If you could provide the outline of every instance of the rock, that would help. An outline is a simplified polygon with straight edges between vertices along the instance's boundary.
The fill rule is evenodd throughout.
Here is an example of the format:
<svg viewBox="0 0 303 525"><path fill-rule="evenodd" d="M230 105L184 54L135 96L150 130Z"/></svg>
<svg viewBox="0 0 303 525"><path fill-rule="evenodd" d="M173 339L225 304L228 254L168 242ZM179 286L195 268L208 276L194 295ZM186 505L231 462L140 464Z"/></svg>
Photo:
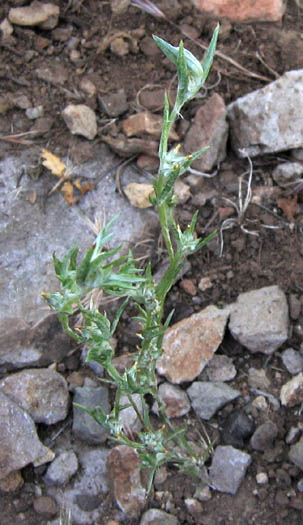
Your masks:
<svg viewBox="0 0 303 525"><path fill-rule="evenodd" d="M210 482L211 487L221 492L225 492L229 494L235 495L237 492L245 475L247 469L251 462L251 456L230 446L218 446L215 450L212 460L211 466L209 470Z"/></svg>
<svg viewBox="0 0 303 525"><path fill-rule="evenodd" d="M279 186L287 188L288 187L296 182L298 182L303 173L303 167L302 163L298 162L286 162L275 167L272 173L272 176L274 180Z"/></svg>
<svg viewBox="0 0 303 525"><path fill-rule="evenodd" d="M209 381L217 381L221 382L230 381L235 378L237 372L232 360L232 359L224 355L214 355L208 364L206 368L206 373Z"/></svg>
<svg viewBox="0 0 303 525"><path fill-rule="evenodd" d="M0 390L0 419L1 423L0 428L0 479L4 478L14 471L19 470L31 463L39 461L48 456L49 457L50 450L41 443L37 435L35 425L31 417L7 396Z"/></svg>
<svg viewBox="0 0 303 525"><path fill-rule="evenodd" d="M300 441L290 447L290 450L288 456L291 462L293 463L302 470L303 470L303 437L301 437Z"/></svg>
<svg viewBox="0 0 303 525"><path fill-rule="evenodd" d="M203 509L203 508L201 504L197 499L193 498L185 498L184 503L187 510L197 521L202 513Z"/></svg>
<svg viewBox="0 0 303 525"><path fill-rule="evenodd" d="M67 417L70 401L67 383L64 377L55 371L47 368L48 369L29 369L10 375L5 379L0 382L0 390L4 393L24 410L27 411L36 423L43 423L49 425L57 423L59 421L63 420Z"/></svg>
<svg viewBox="0 0 303 525"><path fill-rule="evenodd" d="M82 443L79 452L79 462L80 466L79 471L74 480L72 485L65 488L61 486L47 486L47 494L54 497L61 508L68 508L71 512L71 522L79 525L94 525L99 522L102 523L104 516L104 508L103 504L108 487L106 472L106 461L108 454L108 450L99 447L95 448L87 447Z"/></svg>
<svg viewBox="0 0 303 525"><path fill-rule="evenodd" d="M178 519L174 516L163 511L159 509L154 508L156 509L150 508L152 509L147 510L142 516L140 523L140 525L179 525L179 523Z"/></svg>
<svg viewBox="0 0 303 525"><path fill-rule="evenodd" d="M13 471L4 478L0 480L0 490L4 492L13 492L21 489L24 484L24 480L23 479L20 471Z"/></svg>
<svg viewBox="0 0 303 525"><path fill-rule="evenodd" d="M208 420L223 406L237 398L241 395L239 391L234 389L223 383L219 382L208 382L196 381L186 390L191 400L192 407L201 419Z"/></svg>
<svg viewBox="0 0 303 525"><path fill-rule="evenodd" d="M58 513L59 509L57 504L55 500L52 498L48 496L41 496L39 497L34 499L33 504L34 509L36 513L42 516L46 519L50 519L52 518Z"/></svg>
<svg viewBox="0 0 303 525"><path fill-rule="evenodd" d="M223 161L226 155L226 147L228 132L228 125L226 119L227 111L222 97L217 94L213 94L206 102L203 106L198 109L191 126L185 137L184 147L186 154L191 154L206 146L210 147L200 158L193 162L192 167L193 168L203 172L211 171L214 166Z"/></svg>
<svg viewBox="0 0 303 525"><path fill-rule="evenodd" d="M298 320L298 319L300 315L302 306L301 303L300 298L295 294L290 294L289 297L289 310L290 316L292 320Z"/></svg>
<svg viewBox="0 0 303 525"><path fill-rule="evenodd" d="M137 207L143 209L153 206L149 199L150 196L154 196L154 189L152 184L148 184L132 182L127 185L124 189L124 192L129 200L132 206Z"/></svg>
<svg viewBox="0 0 303 525"><path fill-rule="evenodd" d="M179 383L193 380L200 374L215 352L222 341L229 313L228 309L219 309L215 306L211 305L203 310L175 324L166 331L163 341L163 356L158 360L157 367L158 374L165 376L171 383Z"/></svg>
<svg viewBox="0 0 303 525"><path fill-rule="evenodd" d="M274 441L278 435L278 427L274 422L270 421L266 421L266 422L260 425L255 431L251 438L250 443L253 449L259 451L263 451L267 449L272 447Z"/></svg>
<svg viewBox="0 0 303 525"><path fill-rule="evenodd" d="M164 382L159 386L158 393L161 400L165 406L165 411L166 415L170 418L179 417L186 415L190 410L191 406L187 394L179 387L166 382ZM156 402L153 407L153 411L158 414L158 408Z"/></svg>
<svg viewBox="0 0 303 525"><path fill-rule="evenodd" d="M61 85L61 86L65 85L68 79L68 74L66 68L64 68L62 64L58 63L48 62L50 63L44 62L44 65L41 67L36 69L35 72L37 78L53 85Z"/></svg>
<svg viewBox="0 0 303 525"><path fill-rule="evenodd" d="M162 108L164 104L164 100L165 90L163 89L149 88L151 89L145 89L141 91L139 100L140 102L140 106L148 110L158 110ZM159 49L157 45L157 49Z"/></svg>
<svg viewBox="0 0 303 525"><path fill-rule="evenodd" d="M303 373L301 372L286 383L281 387L280 397L282 405L292 407L303 402Z"/></svg>
<svg viewBox="0 0 303 525"><path fill-rule="evenodd" d="M39 105L39 106L27 108L26 110L26 114L27 118L32 119L30 120L35 120L39 118L43 117L44 113L44 109L42 105Z"/></svg>
<svg viewBox="0 0 303 525"><path fill-rule="evenodd" d="M156 57L156 56L161 54L161 50L160 49L155 42L152 37L148 36L146 36L141 40L140 45L140 49L142 53L148 57ZM163 99L162 102L163 104Z"/></svg>
<svg viewBox="0 0 303 525"><path fill-rule="evenodd" d="M111 93L98 98L102 110L110 117L117 117L127 112L128 108L127 98L125 91L122 89L115 93Z"/></svg>
<svg viewBox="0 0 303 525"><path fill-rule="evenodd" d="M154 138L160 138L162 130L163 119L162 116L153 114L149 112L145 111L146 112L137 113L129 117L122 122L122 127L125 134L129 137L135 136L139 136L143 133L146 133L150 135ZM179 138L175 131L172 130L170 133L170 138L177 141Z"/></svg>
<svg viewBox="0 0 303 525"><path fill-rule="evenodd" d="M266 375L266 371L263 369L258 369L251 367L250 367L248 371L248 383L252 388L264 390L266 392L270 386L271 384L270 380L268 379Z"/></svg>
<svg viewBox="0 0 303 525"><path fill-rule="evenodd" d="M119 57L123 57L127 55L130 51L130 47L129 42L125 39L121 37L116 37L111 41L110 45L110 49L113 54Z"/></svg>
<svg viewBox="0 0 303 525"><path fill-rule="evenodd" d="M122 445L112 448L108 456L107 465L108 472L113 488L113 495L120 509L130 517L134 518L139 516L145 504L145 489L142 487L140 477L140 458L135 449Z"/></svg>
<svg viewBox="0 0 303 525"><path fill-rule="evenodd" d="M57 291L60 283L56 280L52 259L53 252L61 259L74 242L79 246L81 258L84 250L88 249L95 237L83 217L90 217L93 221L95 216L106 217L109 222L119 209L119 217L112 226L113 237L109 241L110 247L122 245L124 253L137 242L147 238L158 222L153 210L141 210L134 208L116 190L115 180L109 172L115 161L115 157L104 144L100 144L92 161L73 166L73 174L75 178L83 176L89 180L97 179L96 188L87 193L76 206L68 206L58 191L48 199L46 209L40 206L42 197L55 185L55 177L46 175L35 180L30 176L30 170L35 158L35 150L28 149L14 157L5 156L0 162L0 183L1 187L0 208L2 212L1 229L2 251L0 249L1 283L13 283L2 287L0 306L0 367L8 366L16 368L46 366L54 361L60 361L73 347L62 331L56 315L53 315L51 323L47 320L45 302L41 295L41 291ZM132 166L128 166L123 173L125 184L135 179L137 173ZM22 196L34 189L38 195L37 202L34 206ZM26 323L36 324L40 319L42 324L39 330L40 334ZM17 185L20 178L21 203L16 197ZM127 228L120 226L127 224Z"/></svg>
<svg viewBox="0 0 303 525"><path fill-rule="evenodd" d="M175 184L174 189L175 196L177 197L177 205L180 205L185 203L190 199L191 195L190 186L179 179L178 179Z"/></svg>
<svg viewBox="0 0 303 525"><path fill-rule="evenodd" d="M286 436L285 440L286 444L292 444L296 442L297 440L297 439L301 433L301 432L300 428L293 426L291 426Z"/></svg>
<svg viewBox="0 0 303 525"><path fill-rule="evenodd" d="M281 355L282 361L284 365L287 369L290 374L295 375L303 371L303 358L302 354L292 348L287 348L289 349L284 350Z"/></svg>
<svg viewBox="0 0 303 525"><path fill-rule="evenodd" d="M83 136L90 140L94 139L97 133L97 123L96 116L93 110L87 106L82 104L74 105L75 104L70 104L62 111L62 115L65 122L71 133Z"/></svg>
<svg viewBox="0 0 303 525"><path fill-rule="evenodd" d="M136 158L136 163L139 169L151 172L151 173L155 173L158 171L159 165L159 159L155 156L148 155L143 153L144 154L139 155L137 159Z"/></svg>
<svg viewBox="0 0 303 525"><path fill-rule="evenodd" d="M14 8L10 8L8 16L9 20L12 24L31 27L38 26L42 29L49 30L55 28L58 23L59 14L60 12L59 7L53 4L49 3L44 4L36 0L27 6Z"/></svg>
<svg viewBox="0 0 303 525"><path fill-rule="evenodd" d="M272 286L248 292L239 295L236 302L231 307L231 314L229 322L229 328L233 337L252 352L261 352L265 354L272 354L275 350L281 346L288 336L288 307L286 298L284 292L277 286Z"/></svg>
<svg viewBox="0 0 303 525"><path fill-rule="evenodd" d="M83 78L82 78L80 82L79 87L88 97L92 97L96 95L97 93L97 89L95 85L89 78L85 77Z"/></svg>
<svg viewBox="0 0 303 525"><path fill-rule="evenodd" d="M205 278L201 278L199 282L198 287L201 291L204 291L208 289L213 287L213 283L209 277L203 277Z"/></svg>
<svg viewBox="0 0 303 525"><path fill-rule="evenodd" d="M256 481L258 485L265 485L267 484L269 480L268 476L266 472L261 472L256 475Z"/></svg>
<svg viewBox="0 0 303 525"><path fill-rule="evenodd" d="M194 495L194 497L198 499L199 501L204 502L210 501L212 498L211 490L210 489L208 485L199 485L196 489Z"/></svg>
<svg viewBox="0 0 303 525"><path fill-rule="evenodd" d="M256 0L252 2L251 0L241 0L241 3L236 7L233 0L217 0L209 2L208 0L192 0L196 8L215 17L224 17L238 23L263 22L277 22L281 20L287 6L283 0L270 0L266 1L262 0Z"/></svg>
<svg viewBox="0 0 303 525"><path fill-rule="evenodd" d="M227 417L222 426L222 438L225 445L230 445L236 448L243 448L245 440L249 439L253 433L255 429L255 425L254 420L247 415L245 411L240 409L236 409Z"/></svg>
<svg viewBox="0 0 303 525"><path fill-rule="evenodd" d="M13 33L13 28L7 18L4 18L0 24L0 30L2 35L2 39L4 40L10 37Z"/></svg>
<svg viewBox="0 0 303 525"><path fill-rule="evenodd" d="M125 432L131 436L135 433L139 432L142 428L142 424L135 410L131 405L127 408L123 409L119 412L119 420L122 425ZM131 397L133 402L136 406L138 411L143 418L143 407L141 397L139 394L132 394ZM121 396L120 401L120 406L131 404L127 396Z"/></svg>
<svg viewBox="0 0 303 525"><path fill-rule="evenodd" d="M269 84L263 88L250 93L238 99L227 107L230 125L232 145L237 155L241 157L261 155L265 153L277 152L302 147L303 139L300 126L302 119L301 100L303 96L303 69L286 72L276 81Z"/></svg>
<svg viewBox="0 0 303 525"><path fill-rule="evenodd" d="M91 415L87 413L81 408L74 406L73 409L73 423L72 430L74 435L78 438L91 444L97 444L104 443L108 437L107 432L102 426L95 421ZM74 402L88 408L93 409L98 406L102 407L105 412L109 413L110 408L108 398L108 391L106 387L99 387L95 388L93 387L85 386L75 388Z"/></svg>
<svg viewBox="0 0 303 525"><path fill-rule="evenodd" d="M197 293L197 289L192 279L182 279L180 283L180 288L186 293L191 296L195 296Z"/></svg>
<svg viewBox="0 0 303 525"><path fill-rule="evenodd" d="M252 402L252 406L256 408L256 409L260 411L264 411L268 409L268 405L266 400L264 396L260 395L259 394Z"/></svg>
<svg viewBox="0 0 303 525"><path fill-rule="evenodd" d="M60 486L66 484L70 479L77 472L78 468L78 459L73 449L68 451L64 451L59 454L50 465L47 470L43 478L44 482L48 485L58 485Z"/></svg>

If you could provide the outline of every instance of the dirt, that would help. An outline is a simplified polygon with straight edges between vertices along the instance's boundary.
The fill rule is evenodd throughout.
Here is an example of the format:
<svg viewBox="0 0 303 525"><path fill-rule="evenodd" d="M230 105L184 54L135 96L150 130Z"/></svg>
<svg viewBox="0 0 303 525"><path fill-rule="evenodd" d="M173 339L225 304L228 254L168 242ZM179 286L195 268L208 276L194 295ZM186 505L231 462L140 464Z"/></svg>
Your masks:
<svg viewBox="0 0 303 525"><path fill-rule="evenodd" d="M28 134L33 124L25 115L24 110L13 105L5 114L0 114L0 156L16 155L25 148L34 147L37 152L43 147L78 164L93 158L102 140L102 133L114 135L119 130L121 117L113 121L101 111L98 98L124 88L130 109L123 118L138 111L138 91L149 83L169 89L173 87L174 72L162 55L157 53L151 44L151 35L156 34L176 45L181 38L180 25L185 24L195 29L202 43L208 42L216 22L197 12L189 1L183 1L177 12L166 11L174 25L133 8L120 15L112 15L110 2L97 0L53 2L60 5L61 13L58 28L65 29L69 35L67 41L54 39L54 32L15 26L13 40L0 44L0 96L26 95L33 106L43 105L44 115L52 120L52 129L37 137ZM175 320L185 317L209 304L230 303L242 292L274 284L279 285L289 297L301 300L303 288L303 248L302 193L281 189L278 197L272 190L271 172L281 158L287 159L286 153L253 159L253 191L256 196L265 187L270 194L263 202L265 209L254 203L249 206L243 231L236 220L232 228L222 232L223 242L219 235L199 254L191 258L191 269L187 276L197 288L196 296L188 295L179 283L173 287L166 308L176 307ZM162 501L156 493L147 506L166 509L170 492L173 502L169 507L182 524L221 525L229 523L236 525L270 525L286 523L295 525L303 522L303 496L292 496L302 473L288 461L285 437L290 427L299 423L298 410L281 408L278 414L269 406L265 416L278 424L280 434L270 455L246 449L252 454L252 461L241 487L235 496L213 493L210 501L202 503L202 513L191 516L183 501L194 494L194 484L169 468L168 480L162 486ZM303 12L294 1L290 0L282 23L258 23L246 25L223 23L218 49L249 70L272 81L287 70L303 68ZM223 224L217 211L228 206L226 198L238 203L238 177L248 169L247 160L238 160L229 148L226 160L221 164L218 176L211 179L203 179L192 191L192 199L177 210L181 225L186 225L197 206L200 212L197 230L202 236ZM247 387L247 369L267 367L267 374L271 380L270 393L278 397L281 386L290 378L277 355L268 362L263 355L244 354L243 350L228 334L219 351L233 358L238 374L233 384L242 391L244 398L234 403L233 407L243 406ZM226 61L217 58L208 82L209 92L221 94L226 104L247 93L266 85L266 81L248 76ZM68 103L85 103L97 112L100 132L96 139L89 142L83 138L71 136L60 114ZM0 498L1 523L8 525L20 522L20 511L27 525L45 524L46 520L38 518L22 492ZM139 51L121 57L114 55L109 48L100 51L109 32L128 32L138 30ZM57 65L65 72L66 80L60 84L42 81L37 76L37 70L46 64ZM192 413L188 421L190 435L194 438L205 431L219 445L221 433L209 423L201 425ZM292 334L286 345L299 350L303 331L303 316L301 312L292 322ZM278 204L278 198L297 199L298 205L294 217L286 215ZM80 90L79 83L85 76L97 87L97 94L90 97ZM109 498L105 503L103 524L114 518L117 510L115 502ZM71 38L78 38L79 57L72 63L66 43ZM269 472L269 483L263 487L256 484L256 474L263 471ZM202 58L202 49L183 35L186 47ZM0 21L7 15L8 9L21 2L9 1L0 5ZM39 474L28 468L24 470L24 477L39 485ZM185 120L191 120L198 102L193 102L183 111ZM202 277L210 277L212 286L201 292L197 286ZM211 191L215 197L199 207L199 194ZM162 247L158 245L153 263L156 268L161 261ZM214 419L220 422L228 415L230 408L226 408ZM264 415L254 414L256 424L263 422ZM125 525L136 525L139 520L125 520ZM124 343L121 333L121 348Z"/></svg>

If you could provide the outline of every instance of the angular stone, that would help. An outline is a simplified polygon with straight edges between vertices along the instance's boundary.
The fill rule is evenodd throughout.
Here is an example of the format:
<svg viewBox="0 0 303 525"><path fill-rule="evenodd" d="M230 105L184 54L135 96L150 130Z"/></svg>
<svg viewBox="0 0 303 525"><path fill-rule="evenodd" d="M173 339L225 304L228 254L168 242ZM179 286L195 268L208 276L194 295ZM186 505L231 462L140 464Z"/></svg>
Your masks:
<svg viewBox="0 0 303 525"><path fill-rule="evenodd" d="M37 435L35 425L31 417L7 396L0 390L0 419L1 423L0 428L0 479L4 478L14 471L19 470L29 464L37 461L49 454L49 449L44 446L40 441Z"/></svg>
<svg viewBox="0 0 303 525"><path fill-rule="evenodd" d="M116 501L121 510L127 514L127 516L134 518L139 516L145 504L145 490L142 486L140 478L140 460L139 456L135 450L125 445L120 445L111 449L111 450L108 456L107 465L108 473L113 486L113 494Z"/></svg>
<svg viewBox="0 0 303 525"><path fill-rule="evenodd" d="M66 68L64 68L62 64L58 63L48 62L44 62L44 65L41 67L36 69L35 71L37 78L51 84L55 85L60 84L58 85L63 85L67 82L68 78L68 74Z"/></svg>
<svg viewBox="0 0 303 525"><path fill-rule="evenodd" d="M223 406L237 398L242 394L237 390L233 389L224 383L216 382L208 382L196 381L186 390L191 400L192 407L201 419L208 420Z"/></svg>
<svg viewBox="0 0 303 525"><path fill-rule="evenodd" d="M95 421L91 415L87 413L84 409L74 406L73 409L73 422L72 431L75 436L84 441L91 444L97 444L104 443L107 438L107 432L100 424ZM85 386L75 388L74 402L90 409L94 409L98 406L102 407L105 412L109 413L108 389L105 387L99 387L95 388L93 387Z"/></svg>
<svg viewBox="0 0 303 525"><path fill-rule="evenodd" d="M192 0L196 8L213 16L227 18L234 22L242 23L259 22L276 22L281 20L286 8L286 3L282 0L243 0L235 5L235 0L217 0L213 1L205 0Z"/></svg>
<svg viewBox="0 0 303 525"><path fill-rule="evenodd" d="M282 361L284 365L287 369L290 374L295 375L303 371L303 358L302 354L292 348L287 348L289 349L284 350L281 355Z"/></svg>
<svg viewBox="0 0 303 525"><path fill-rule="evenodd" d="M252 352L261 352L265 354L272 354L275 350L281 346L288 336L288 307L286 297L283 291L277 286L272 286L248 292L239 295L236 302L231 307L231 314L229 322L229 328L233 337Z"/></svg>
<svg viewBox="0 0 303 525"><path fill-rule="evenodd" d="M112 93L103 96L99 98L99 102L103 111L110 117L117 117L123 114L128 110L128 106L127 99L125 91L122 89L116 93Z"/></svg>
<svg viewBox="0 0 303 525"><path fill-rule="evenodd" d="M125 432L131 436L135 433L140 431L142 428L142 424L135 410L132 406L122 409L119 413L119 420L122 425ZM140 395L138 394L131 395L132 400L136 406L139 413L143 416L143 407ZM120 406L131 404L130 403L127 396L121 396L120 401Z"/></svg>
<svg viewBox="0 0 303 525"><path fill-rule="evenodd" d="M125 187L124 192L129 200L132 206L137 207L143 209L148 208L153 206L149 199L150 196L154 196L154 189L152 185L153 184L149 184L132 182Z"/></svg>
<svg viewBox="0 0 303 525"><path fill-rule="evenodd" d="M219 309L215 306L211 305L203 310L175 324L167 330L163 340L163 354L157 364L157 370L160 375L164 375L171 383L178 383L194 380L202 371L213 356L221 342L223 338L226 324L229 314L229 309Z"/></svg>
<svg viewBox="0 0 303 525"><path fill-rule="evenodd" d="M122 122L123 132L129 137L135 136L139 136L143 133L146 133L150 135L155 138L159 138L161 136L163 120L162 116L153 114L149 112L141 112L143 113L138 113L131 116ZM170 134L170 138L174 140L178 140L179 138L175 131L172 130Z"/></svg>
<svg viewBox="0 0 303 525"><path fill-rule="evenodd" d="M277 184L282 187L288 187L296 182L300 180L303 173L303 166L301 162L285 162L275 167L272 173L272 177Z"/></svg>
<svg viewBox="0 0 303 525"><path fill-rule="evenodd" d="M292 407L303 402L303 373L299 373L299 374L295 376L285 384L281 387L280 397L282 405Z"/></svg>
<svg viewBox="0 0 303 525"><path fill-rule="evenodd" d="M46 29L48 30L52 29L57 26L60 11L58 6L50 3L42 4L44 3L37 1L33 1L30 5L22 7L10 8L8 16L9 20L12 24L31 27L39 25L42 29Z"/></svg>
<svg viewBox="0 0 303 525"><path fill-rule="evenodd" d="M283 151L303 147L303 135L301 129L303 114L303 69L286 72L277 80L260 89L239 98L227 107L230 126L232 146L239 157L252 157L266 153Z"/></svg>
<svg viewBox="0 0 303 525"><path fill-rule="evenodd" d="M140 525L179 525L179 523L178 519L174 516L163 511L155 508L156 509L150 509L145 512L142 517L140 523Z"/></svg>
<svg viewBox="0 0 303 525"><path fill-rule="evenodd" d="M233 446L218 446L215 450L211 466L209 471L211 487L218 491L235 495L237 492L245 475L247 469L251 462L251 456L248 454L232 447Z"/></svg>
<svg viewBox="0 0 303 525"><path fill-rule="evenodd" d="M271 384L271 383L266 374L266 372L263 368L259 369L253 368L255 367L250 367L248 371L248 384L253 388L260 389L264 391L267 391Z"/></svg>
<svg viewBox="0 0 303 525"><path fill-rule="evenodd" d="M273 446L273 443L276 438L278 434L278 427L274 422L270 421L266 421L266 422L260 425L255 431L251 438L250 443L253 449L259 451L263 451Z"/></svg>
<svg viewBox="0 0 303 525"><path fill-rule="evenodd" d="M70 451L65 451L59 454L50 465L47 470L44 476L44 482L48 485L57 485L61 486L68 482L73 475L77 472L78 468L78 460L76 455L73 450L68 450Z"/></svg>
<svg viewBox="0 0 303 525"><path fill-rule="evenodd" d="M206 373L210 381L220 381L218 382L230 381L235 378L237 372L232 360L232 359L224 355L214 355L208 365L206 369Z"/></svg>
<svg viewBox="0 0 303 525"><path fill-rule="evenodd" d="M165 406L165 412L167 417L171 418L184 416L189 412L191 407L189 399L185 391L184 391L179 387L166 382L160 385L158 391L159 396L161 400ZM152 409L157 413L158 413L157 403L156 402Z"/></svg>
<svg viewBox="0 0 303 525"><path fill-rule="evenodd" d="M70 131L74 135L81 135L90 140L94 139L97 133L97 123L96 116L93 110L89 107L85 105L81 104L76 105L70 104L62 111L62 115L66 124Z"/></svg>
<svg viewBox="0 0 303 525"><path fill-rule="evenodd" d="M236 448L243 448L244 444L244 441L251 437L255 429L255 424L253 419L248 416L244 410L240 409L237 409L232 412L229 415L222 425L222 435L223 441L225 445L230 445Z"/></svg>
<svg viewBox="0 0 303 525"><path fill-rule="evenodd" d="M210 146L208 150L204 152L200 158L193 162L192 168L205 172L209 171L226 157L226 147L228 132L228 125L226 119L227 111L222 97L217 94L213 94L206 102L203 106L198 109L195 116L192 124L185 137L184 148L186 153L190 154L206 146Z"/></svg>
<svg viewBox="0 0 303 525"><path fill-rule="evenodd" d="M289 456L290 461L293 463L303 471L303 437L301 437L300 441L290 447Z"/></svg>
<svg viewBox="0 0 303 525"><path fill-rule="evenodd" d="M65 419L67 417L70 401L67 383L64 377L55 371L47 368L48 369L29 369L10 375L5 379L0 382L0 389L3 392L22 408L27 411L36 423L43 423L49 425Z"/></svg>
<svg viewBox="0 0 303 525"><path fill-rule="evenodd" d="M21 489L24 483L22 476L20 471L13 471L7 476L3 479L0 480L0 490L4 491L5 492L13 492Z"/></svg>

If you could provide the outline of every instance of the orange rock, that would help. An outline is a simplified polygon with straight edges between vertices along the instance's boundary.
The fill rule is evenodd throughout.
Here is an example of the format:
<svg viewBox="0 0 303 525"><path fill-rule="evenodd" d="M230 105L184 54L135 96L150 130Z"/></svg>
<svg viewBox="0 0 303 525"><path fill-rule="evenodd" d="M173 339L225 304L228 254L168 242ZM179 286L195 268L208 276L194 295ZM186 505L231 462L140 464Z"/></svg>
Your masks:
<svg viewBox="0 0 303 525"><path fill-rule="evenodd" d="M286 2L283 0L192 0L196 8L217 17L225 17L235 22L270 21L275 22L281 20L286 8Z"/></svg>
<svg viewBox="0 0 303 525"><path fill-rule="evenodd" d="M126 119L122 123L123 131L128 137L141 135L142 133L146 133L158 139L161 135L162 129L162 124L163 118L159 115L155 115L149 112L141 112L133 115ZM176 132L172 130L170 134L170 138L174 140L178 140L179 138Z"/></svg>

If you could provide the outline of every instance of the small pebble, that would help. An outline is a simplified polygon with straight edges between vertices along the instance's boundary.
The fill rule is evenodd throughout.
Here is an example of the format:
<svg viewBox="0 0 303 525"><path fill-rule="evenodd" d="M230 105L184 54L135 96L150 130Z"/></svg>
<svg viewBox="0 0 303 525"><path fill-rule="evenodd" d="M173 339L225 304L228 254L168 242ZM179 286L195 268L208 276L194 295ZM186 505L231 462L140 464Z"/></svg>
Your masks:
<svg viewBox="0 0 303 525"><path fill-rule="evenodd" d="M259 485L264 485L268 483L268 477L267 473L263 472L257 473L256 480Z"/></svg>

